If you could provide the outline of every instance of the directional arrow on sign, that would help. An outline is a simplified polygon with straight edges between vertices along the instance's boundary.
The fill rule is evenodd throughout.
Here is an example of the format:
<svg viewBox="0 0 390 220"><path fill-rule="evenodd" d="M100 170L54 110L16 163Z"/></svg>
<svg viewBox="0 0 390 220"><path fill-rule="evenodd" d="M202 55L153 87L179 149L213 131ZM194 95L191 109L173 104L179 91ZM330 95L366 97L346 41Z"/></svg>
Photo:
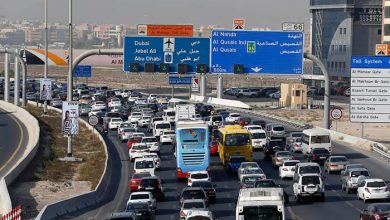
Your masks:
<svg viewBox="0 0 390 220"><path fill-rule="evenodd" d="M263 68L256 67L254 68L250 68L257 73L261 71L262 69Z"/></svg>

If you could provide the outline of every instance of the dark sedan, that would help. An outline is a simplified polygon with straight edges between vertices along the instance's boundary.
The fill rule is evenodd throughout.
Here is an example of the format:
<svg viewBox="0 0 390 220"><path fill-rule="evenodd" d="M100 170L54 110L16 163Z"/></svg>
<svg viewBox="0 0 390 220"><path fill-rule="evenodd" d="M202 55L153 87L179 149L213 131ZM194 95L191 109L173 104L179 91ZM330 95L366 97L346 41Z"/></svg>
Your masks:
<svg viewBox="0 0 390 220"><path fill-rule="evenodd" d="M323 148L315 148L310 152L312 153L308 154L307 159L310 162L316 162L320 164L324 164L324 161L330 156L330 152L327 149Z"/></svg>
<svg viewBox="0 0 390 220"><path fill-rule="evenodd" d="M196 181L192 183L192 187L200 187L205 191L210 203L215 203L216 201L216 191L212 183L208 181Z"/></svg>

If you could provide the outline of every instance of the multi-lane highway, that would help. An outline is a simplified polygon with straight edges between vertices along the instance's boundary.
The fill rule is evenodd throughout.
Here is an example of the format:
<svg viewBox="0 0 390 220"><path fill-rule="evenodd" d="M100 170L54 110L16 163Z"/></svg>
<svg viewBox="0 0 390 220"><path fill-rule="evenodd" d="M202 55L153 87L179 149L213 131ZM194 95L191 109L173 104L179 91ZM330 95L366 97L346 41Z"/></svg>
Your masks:
<svg viewBox="0 0 390 220"><path fill-rule="evenodd" d="M292 180L280 180L278 177L278 170L274 169L269 162L263 160L263 152L255 152L255 159L266 173L268 178L273 178L284 188L290 196L290 202L286 208L288 219L294 219L298 220L305 219L311 220L312 219L357 219L360 211L366 206L362 201L358 201L355 194L347 194L341 191L339 174L325 175L326 191L326 197L325 202L309 202L297 203L292 195ZM126 145L119 142L116 132L112 130L107 139L113 165L113 176L114 182L110 188L109 194L111 197L108 203L90 208L67 216L68 219L101 219L113 212L119 212L125 209L126 202L130 194L128 187L128 182L133 169L133 163L128 162L128 154ZM157 175L161 177L164 182L166 201L158 203L156 214L156 219L179 219L179 206L178 197L180 192L187 184L176 180L176 164L175 159L172 153L172 146L168 145L164 145L161 149L160 157L162 161L162 167L161 171L157 171ZM236 176L229 175L221 165L217 156L211 158L212 180L217 186L217 204L210 204L210 209L219 220L235 219L235 205L239 189L239 183ZM390 171L389 167L386 163L374 158L375 155L366 156L367 152L361 152L344 145L333 142L333 154L340 154L345 155L350 159L351 163L360 163L366 166L370 171L373 177L377 177L388 180ZM302 154L296 154L297 159L303 160ZM291 127L287 127L288 131L297 130Z"/></svg>
<svg viewBox="0 0 390 220"><path fill-rule="evenodd" d="M28 140L28 136L27 134L25 125L15 118L11 113L4 110L5 109L0 109L0 177L3 177L9 169L19 157L23 153L24 149Z"/></svg>

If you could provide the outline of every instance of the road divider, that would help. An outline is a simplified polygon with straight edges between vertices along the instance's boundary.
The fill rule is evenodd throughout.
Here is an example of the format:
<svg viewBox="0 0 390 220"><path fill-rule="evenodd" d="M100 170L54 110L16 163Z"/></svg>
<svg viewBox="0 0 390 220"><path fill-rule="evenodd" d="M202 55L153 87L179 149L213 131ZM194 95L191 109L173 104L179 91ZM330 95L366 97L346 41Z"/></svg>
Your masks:
<svg viewBox="0 0 390 220"><path fill-rule="evenodd" d="M234 107L244 109L251 109L251 107L243 102L242 101L226 99L223 99L211 97L201 96L195 95L191 95L191 101L197 102L201 102L213 105L222 105L228 107Z"/></svg>
<svg viewBox="0 0 390 220"><path fill-rule="evenodd" d="M35 220L45 219L45 220L57 218L63 215L71 213L100 203L105 201L108 195L107 194L111 180L111 161L109 158L108 149L104 139L96 129L95 129L85 121L79 118L79 122L82 123L97 136L104 146L105 153L106 157L105 165L102 177L94 190L83 194L47 205L41 210ZM48 109L62 113L62 110L48 106ZM29 101L29 103L33 103L34 106L38 103Z"/></svg>
<svg viewBox="0 0 390 220"><path fill-rule="evenodd" d="M10 196L7 188L19 175L26 167L31 161L34 157L36 153L39 146L40 126L39 128L38 120L27 111L24 109L7 102L0 101L0 107L8 112L12 117L29 126L25 126L27 130L28 141L26 146L23 148L25 149L21 157L20 156L9 169L3 177L0 177L0 215L4 215L12 210L12 204Z"/></svg>

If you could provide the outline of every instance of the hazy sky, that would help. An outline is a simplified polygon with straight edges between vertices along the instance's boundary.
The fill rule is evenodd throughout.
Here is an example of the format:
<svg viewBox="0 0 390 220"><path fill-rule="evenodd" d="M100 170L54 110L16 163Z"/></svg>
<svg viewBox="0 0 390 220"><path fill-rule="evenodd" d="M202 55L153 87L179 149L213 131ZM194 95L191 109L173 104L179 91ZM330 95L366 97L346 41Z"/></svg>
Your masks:
<svg viewBox="0 0 390 220"><path fill-rule="evenodd" d="M89 23L94 24L98 23L121 24L139 24L143 23L174 24L187 24L202 25L213 24L231 27L233 18L245 18L247 27L267 27L280 29L282 22L303 22L308 23L310 15L309 10L309 0L73 0L73 13L74 23ZM21 19L34 20L44 20L44 0L0 0L0 14L11 20ZM68 0L48 0L49 8L49 22L60 22L67 23L68 19Z"/></svg>

